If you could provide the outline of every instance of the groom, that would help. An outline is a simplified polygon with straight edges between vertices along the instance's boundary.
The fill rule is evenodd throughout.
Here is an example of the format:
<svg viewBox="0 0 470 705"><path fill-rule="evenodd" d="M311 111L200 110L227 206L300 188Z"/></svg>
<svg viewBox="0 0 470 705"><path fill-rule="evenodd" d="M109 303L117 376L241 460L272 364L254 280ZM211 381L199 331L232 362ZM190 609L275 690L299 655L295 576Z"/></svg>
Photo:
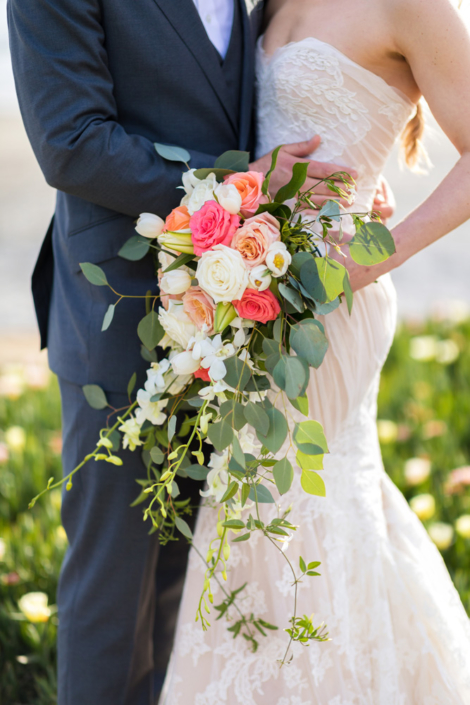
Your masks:
<svg viewBox="0 0 470 705"><path fill-rule="evenodd" d="M67 475L96 444L98 432L113 409L95 411L87 405L80 387L90 382L102 386L114 410L127 405L126 385L135 369L141 386L147 365L141 356L135 327L144 314L144 305L140 299L124 299L109 330L100 332L104 313L115 298L107 287L92 287L81 273L79 262L99 263L117 292L137 295L156 288L151 258L134 263L117 257L119 249L134 232L135 219L142 211L165 215L178 203L182 166L158 157L153 142L183 146L191 153L190 167L211 166L218 155L229 149L252 149L252 115L255 43L262 19L262 2L243 0L7 0L10 37L17 92L28 136L48 183L58 189L56 210L33 276L33 291L43 347L48 346L51 369L59 376L63 407L64 471ZM70 545L62 570L58 596L59 618L58 705L149 705L156 700L164 678L187 557L187 549L181 541L162 548L142 520L141 507L132 507L144 469L138 453L121 452L125 467L118 469L101 461L84 467L77 475L71 490L64 494L62 517ZM273 180L274 188L286 182L293 162L313 152L319 140L284 147ZM308 180L335 172L334 166L311 161ZM194 483L186 487L179 488L197 504L199 487ZM251 166L266 171L270 155Z"/></svg>

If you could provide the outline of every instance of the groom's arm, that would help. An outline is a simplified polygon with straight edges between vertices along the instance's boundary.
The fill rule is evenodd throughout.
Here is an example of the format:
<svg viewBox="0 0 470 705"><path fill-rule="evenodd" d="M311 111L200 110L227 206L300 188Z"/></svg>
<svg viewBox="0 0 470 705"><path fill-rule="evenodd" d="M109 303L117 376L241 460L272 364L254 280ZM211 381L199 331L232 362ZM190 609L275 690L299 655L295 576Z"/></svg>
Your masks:
<svg viewBox="0 0 470 705"><path fill-rule="evenodd" d="M97 0L8 0L8 13L11 51L18 97L27 133L38 161L48 183L55 188L111 209L133 216L145 211L164 213L175 200L175 188L181 181L182 164L167 162L158 156L151 141L141 136L127 133L119 123L116 103L113 94L113 81L108 66L103 28L100 22L100 8ZM216 158L211 155L191 152L191 167L211 166Z"/></svg>

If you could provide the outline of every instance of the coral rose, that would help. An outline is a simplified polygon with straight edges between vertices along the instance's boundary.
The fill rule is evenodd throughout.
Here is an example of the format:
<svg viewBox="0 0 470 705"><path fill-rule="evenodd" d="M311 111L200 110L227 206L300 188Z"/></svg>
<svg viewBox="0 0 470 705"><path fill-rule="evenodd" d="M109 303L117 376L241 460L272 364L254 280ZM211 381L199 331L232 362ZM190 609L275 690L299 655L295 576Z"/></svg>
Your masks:
<svg viewBox="0 0 470 705"><path fill-rule="evenodd" d="M246 266L250 269L264 263L270 246L275 242L280 240L280 231L279 224L275 217L268 213L263 213L245 221L244 225L238 229L233 238L231 247L239 251L243 258Z"/></svg>
<svg viewBox="0 0 470 705"><path fill-rule="evenodd" d="M249 171L227 175L224 180L224 184L231 184L235 185L240 194L242 201L240 212L244 217L248 218L254 215L260 204L267 202L267 198L262 193L262 186L264 179L264 174L260 172Z"/></svg>
<svg viewBox="0 0 470 705"><path fill-rule="evenodd" d="M165 229L172 232L184 230L188 230L190 226L190 216L187 208L184 204L172 210L166 219L165 224Z"/></svg>
<svg viewBox="0 0 470 705"><path fill-rule="evenodd" d="M280 305L278 300L270 290L266 290L261 292L254 289L246 289L241 299L237 301L232 301L240 317L259 322L264 324L271 320L275 320L281 311Z"/></svg>
<svg viewBox="0 0 470 705"><path fill-rule="evenodd" d="M213 333L215 310L215 305L211 297L207 294L198 286L192 286L184 295L182 300L184 310L198 329L202 330L205 324L207 327L207 332L209 335Z"/></svg>
<svg viewBox="0 0 470 705"><path fill-rule="evenodd" d="M230 245L233 237L240 223L240 216L228 213L221 205L214 201L207 201L190 219L191 235L195 253L198 257L205 252L210 250L217 245Z"/></svg>

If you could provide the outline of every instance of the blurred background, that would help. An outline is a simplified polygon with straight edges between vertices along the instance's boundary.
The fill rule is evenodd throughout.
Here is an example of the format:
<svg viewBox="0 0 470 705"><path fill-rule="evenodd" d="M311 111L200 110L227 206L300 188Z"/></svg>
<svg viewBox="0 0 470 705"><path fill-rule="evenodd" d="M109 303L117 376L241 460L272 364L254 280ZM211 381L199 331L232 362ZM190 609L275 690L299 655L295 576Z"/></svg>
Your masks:
<svg viewBox="0 0 470 705"><path fill-rule="evenodd" d="M54 192L47 186L36 163L20 119L9 58L6 19L6 0L0 0L0 705L52 705L55 701L55 647L56 619L54 607L58 570L66 545L65 533L60 525L60 491L56 491L41 500L32 511L27 509L30 499L46 485L48 477L60 478L60 403L55 379L48 373L46 353L40 353L30 289L30 275L54 208ZM386 469L410 502L441 551L465 605L470 613L470 274L470 225L466 224L413 259L393 275L398 294L400 324L382 380L379 408L379 430ZM457 152L430 117L426 143L433 167L426 176L399 169L396 152L390 160L385 172L397 200L396 222L422 201L457 161Z"/></svg>

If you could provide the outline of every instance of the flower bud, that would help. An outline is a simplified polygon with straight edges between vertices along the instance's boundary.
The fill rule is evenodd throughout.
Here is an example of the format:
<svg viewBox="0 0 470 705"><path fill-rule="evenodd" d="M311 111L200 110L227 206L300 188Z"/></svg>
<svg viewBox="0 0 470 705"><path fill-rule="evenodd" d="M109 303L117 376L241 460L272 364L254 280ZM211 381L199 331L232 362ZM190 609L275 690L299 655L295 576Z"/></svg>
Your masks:
<svg viewBox="0 0 470 705"><path fill-rule="evenodd" d="M230 555L230 545L227 543L226 543L223 548L223 553L224 559L227 561L229 559Z"/></svg>
<svg viewBox="0 0 470 705"><path fill-rule="evenodd" d="M123 463L122 459L117 456L109 456L106 458L106 462L108 462L117 466L121 466L124 464Z"/></svg>
<svg viewBox="0 0 470 705"><path fill-rule="evenodd" d="M171 363L173 371L176 375L185 375L192 374L198 370L200 366L200 360L195 360L193 357L191 352L187 351L182 352L178 353L171 359Z"/></svg>
<svg viewBox="0 0 470 705"><path fill-rule="evenodd" d="M135 229L142 236L151 239L155 239L162 233L165 223L159 216L148 213L142 213L137 222Z"/></svg>
<svg viewBox="0 0 470 705"><path fill-rule="evenodd" d="M275 242L269 247L266 259L266 265L272 273L273 277L279 277L285 274L292 260L290 253L288 252L284 243L280 242Z"/></svg>
<svg viewBox="0 0 470 705"><path fill-rule="evenodd" d="M192 279L190 275L187 271L181 269L177 269L163 274L160 283L160 287L163 292L170 295L179 295L185 293L190 288Z"/></svg>
<svg viewBox="0 0 470 705"><path fill-rule="evenodd" d="M271 274L268 268L263 264L257 266L250 270L249 275L249 286L258 290L259 291L263 291L269 288L272 280Z"/></svg>
<svg viewBox="0 0 470 705"><path fill-rule="evenodd" d="M194 249L190 232L171 232L162 232L158 239L158 243L165 248L179 252L179 253L194 254Z"/></svg>
<svg viewBox="0 0 470 705"><path fill-rule="evenodd" d="M215 189L215 194L220 205L231 214L235 215L239 213L242 205L242 198L238 190L234 184L226 184L222 183Z"/></svg>
<svg viewBox="0 0 470 705"><path fill-rule="evenodd" d="M234 307L231 303L225 302L220 302L217 304L214 323L214 332L219 333L223 331L238 315Z"/></svg>
<svg viewBox="0 0 470 705"><path fill-rule="evenodd" d="M223 537L222 536L224 532L224 527L222 526L222 522L218 522L217 525L217 533L219 537Z"/></svg>

